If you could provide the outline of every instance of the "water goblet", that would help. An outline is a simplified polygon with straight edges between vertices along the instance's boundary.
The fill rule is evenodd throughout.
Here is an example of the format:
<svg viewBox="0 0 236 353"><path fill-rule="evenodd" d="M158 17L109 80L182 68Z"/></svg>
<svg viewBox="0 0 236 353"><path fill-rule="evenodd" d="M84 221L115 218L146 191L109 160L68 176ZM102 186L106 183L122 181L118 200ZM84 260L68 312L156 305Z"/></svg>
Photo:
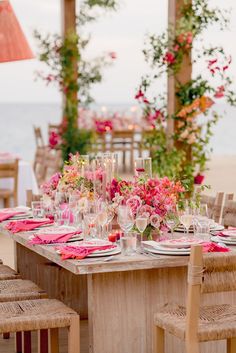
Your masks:
<svg viewBox="0 0 236 353"><path fill-rule="evenodd" d="M134 224L134 218L131 209L127 205L123 205L118 207L118 216L117 220L120 227L125 234L129 232L133 228Z"/></svg>
<svg viewBox="0 0 236 353"><path fill-rule="evenodd" d="M141 238L140 243L140 249L142 253L143 249L143 234L148 224L148 218L143 216L137 216L135 223L136 223L136 227L137 227L140 233Z"/></svg>

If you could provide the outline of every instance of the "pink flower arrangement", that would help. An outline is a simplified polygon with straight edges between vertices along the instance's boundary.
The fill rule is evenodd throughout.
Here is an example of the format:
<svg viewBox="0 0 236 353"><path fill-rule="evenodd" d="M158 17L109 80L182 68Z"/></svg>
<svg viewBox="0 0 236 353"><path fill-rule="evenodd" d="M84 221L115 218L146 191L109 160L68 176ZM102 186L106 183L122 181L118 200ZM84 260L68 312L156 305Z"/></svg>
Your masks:
<svg viewBox="0 0 236 353"><path fill-rule="evenodd" d="M180 193L185 191L180 182L175 182L170 180L166 177L162 178L163 179L154 178L146 180L136 178L132 181L127 181L114 179L110 186L110 197L116 205L123 204L129 205L134 215L134 216L141 215L147 217L149 220L149 224L150 228L158 228L165 223L165 218L169 212L176 212L176 206L178 202Z"/></svg>
<svg viewBox="0 0 236 353"><path fill-rule="evenodd" d="M41 185L41 189L43 194L47 195L52 198L54 195L57 189L61 179L62 175L60 173L56 173L48 181Z"/></svg>
<svg viewBox="0 0 236 353"><path fill-rule="evenodd" d="M113 129L113 124L111 120L95 120L95 128L97 133L104 133L110 131L114 130Z"/></svg>

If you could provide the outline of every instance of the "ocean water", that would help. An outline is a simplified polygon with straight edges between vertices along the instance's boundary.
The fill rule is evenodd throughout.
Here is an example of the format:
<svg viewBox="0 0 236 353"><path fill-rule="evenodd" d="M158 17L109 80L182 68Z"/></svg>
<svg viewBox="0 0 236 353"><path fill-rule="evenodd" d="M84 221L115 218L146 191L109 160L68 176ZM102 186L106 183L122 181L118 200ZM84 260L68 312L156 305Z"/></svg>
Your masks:
<svg viewBox="0 0 236 353"><path fill-rule="evenodd" d="M30 104L26 103L0 103L0 151L4 151L16 153L24 159L28 161L32 161L35 153L35 143L33 131L33 126L41 126L46 142L47 140L47 129L48 123L57 124L61 121L61 108L60 104L52 103L53 104L45 103ZM236 108L229 107L224 105L220 105L216 108L223 116L215 127L214 130L210 145L213 149L213 155L236 155ZM108 106L108 109L123 111L127 110L129 106L125 104L116 105Z"/></svg>

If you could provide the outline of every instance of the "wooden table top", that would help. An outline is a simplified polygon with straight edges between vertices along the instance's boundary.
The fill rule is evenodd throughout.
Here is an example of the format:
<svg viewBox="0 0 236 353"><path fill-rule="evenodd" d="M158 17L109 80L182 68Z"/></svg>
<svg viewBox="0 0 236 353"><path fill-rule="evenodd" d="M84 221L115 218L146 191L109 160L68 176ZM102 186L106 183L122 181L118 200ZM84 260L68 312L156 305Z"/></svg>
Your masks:
<svg viewBox="0 0 236 353"><path fill-rule="evenodd" d="M160 268L188 266L189 256L173 256L161 255L156 258L138 254L130 256L115 255L113 259L107 262L102 262L100 257L97 261L93 258L81 260L62 260L59 254L55 250L53 245L33 245L29 244L29 237L33 233L19 233L13 234L2 227L1 231L8 235L16 242L49 260L57 264L75 274L89 274L114 272L138 270ZM223 253L210 253L206 256L219 256Z"/></svg>

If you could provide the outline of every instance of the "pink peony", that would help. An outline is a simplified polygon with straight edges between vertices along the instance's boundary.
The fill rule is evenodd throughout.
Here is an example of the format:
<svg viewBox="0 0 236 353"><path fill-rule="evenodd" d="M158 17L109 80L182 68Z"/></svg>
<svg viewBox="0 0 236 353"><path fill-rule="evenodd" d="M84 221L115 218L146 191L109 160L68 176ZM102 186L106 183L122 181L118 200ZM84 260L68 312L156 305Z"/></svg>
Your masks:
<svg viewBox="0 0 236 353"><path fill-rule="evenodd" d="M150 219L150 224L155 228L159 228L160 226L161 220L162 220L160 216L156 214L155 214L151 216Z"/></svg>
<svg viewBox="0 0 236 353"><path fill-rule="evenodd" d="M133 214L136 215L142 204L142 201L139 196L132 196L134 197L130 197L126 202L126 205L130 207L131 209Z"/></svg>

